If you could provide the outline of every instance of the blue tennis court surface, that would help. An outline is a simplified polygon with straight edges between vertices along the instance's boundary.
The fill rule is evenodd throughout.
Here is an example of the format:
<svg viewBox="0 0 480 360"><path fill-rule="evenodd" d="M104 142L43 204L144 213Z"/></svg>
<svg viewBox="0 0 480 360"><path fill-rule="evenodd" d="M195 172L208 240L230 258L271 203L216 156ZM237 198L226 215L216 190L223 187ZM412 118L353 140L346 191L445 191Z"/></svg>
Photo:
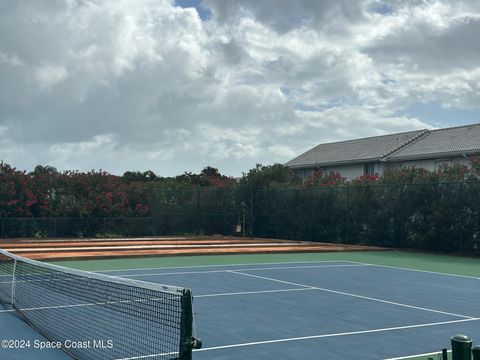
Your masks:
<svg viewBox="0 0 480 360"><path fill-rule="evenodd" d="M110 275L193 288L197 335L203 339L203 349L194 351L194 360L230 359L332 359L388 359L437 351L449 345L449 338L456 333L465 333L474 338L480 338L480 280L475 277L448 275L352 262L332 261L207 266L118 270L104 272ZM17 352L10 359L68 359L62 352ZM20 327L14 331L15 337L34 336L26 328L6 316L14 317L13 313L0 311L0 321Z"/></svg>
<svg viewBox="0 0 480 360"><path fill-rule="evenodd" d="M321 261L316 262L175 268L111 271L107 274L155 282L178 285L193 288L198 335L204 340L204 348L194 353L194 359L348 359L383 359L437 351L448 345L450 336L459 333L466 333L475 338L480 338L480 279L472 277L447 275L351 262Z"/></svg>
<svg viewBox="0 0 480 360"><path fill-rule="evenodd" d="M0 348L0 359L11 360L32 360L36 359L43 360L68 360L72 358L59 349L50 349L36 350L32 348L34 341L47 342L45 338L38 333L26 323L19 319L15 312L8 308L0 304L0 341L19 341L24 342L23 347L19 348L15 344L11 344L10 348L2 344ZM27 347L26 344L29 340L31 347Z"/></svg>

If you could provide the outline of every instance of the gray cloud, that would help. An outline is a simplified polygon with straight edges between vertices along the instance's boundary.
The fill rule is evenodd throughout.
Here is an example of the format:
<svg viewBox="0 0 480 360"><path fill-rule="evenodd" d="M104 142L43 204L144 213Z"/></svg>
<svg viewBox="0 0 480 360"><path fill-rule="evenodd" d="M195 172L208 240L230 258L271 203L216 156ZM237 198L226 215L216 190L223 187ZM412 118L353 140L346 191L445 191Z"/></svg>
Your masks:
<svg viewBox="0 0 480 360"><path fill-rule="evenodd" d="M118 174L128 170L153 170L162 175L173 175L186 171L198 171L207 165L218 166L223 173L238 175L259 163L285 162L300 152L323 141L331 141L429 127L422 119L410 118L402 114L411 103L434 101L448 106L480 108L480 69L477 65L480 50L474 38L479 29L480 7L475 1L462 1L454 6L447 1L392 1L369 0L357 1L233 1L205 0L203 4L213 12L210 20L202 21L194 9L176 8L170 0L101 0L16 1L0 0L0 158L20 168L31 169L39 163L52 165L62 169L104 169Z"/></svg>
<svg viewBox="0 0 480 360"><path fill-rule="evenodd" d="M281 2L274 0L265 0L261 1L249 0L238 1L234 0L204 0L205 4L212 9L218 21L225 23L229 22L243 16L252 16L259 21L279 32L286 32L301 26L313 26L319 28L334 28L338 30L345 29L345 21L360 21L364 16L364 8L374 1L368 0L355 1L343 0L307 0L287 1Z"/></svg>
<svg viewBox="0 0 480 360"><path fill-rule="evenodd" d="M478 57L480 53L480 43L477 38L480 31L480 13L463 16L448 24L439 24L435 26L418 18L416 22L410 22L367 47L362 49L378 61L415 68L422 72L435 74L454 69L464 69L471 70L478 67Z"/></svg>

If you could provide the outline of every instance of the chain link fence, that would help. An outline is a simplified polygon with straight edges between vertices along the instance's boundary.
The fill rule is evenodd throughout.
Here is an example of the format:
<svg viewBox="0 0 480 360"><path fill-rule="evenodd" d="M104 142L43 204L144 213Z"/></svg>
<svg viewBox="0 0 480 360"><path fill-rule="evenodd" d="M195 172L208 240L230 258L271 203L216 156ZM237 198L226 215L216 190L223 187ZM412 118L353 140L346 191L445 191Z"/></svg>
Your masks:
<svg viewBox="0 0 480 360"><path fill-rule="evenodd" d="M353 185L338 187L257 190L247 189L223 189L196 188L180 191L157 190L153 196L151 214L145 217L23 218L0 218L1 238L32 237L40 238L63 237L124 237L181 235L239 235L333 243L359 244L399 248L420 249L441 252L475 255L480 254L480 183L459 182L455 183L413 184L389 184Z"/></svg>

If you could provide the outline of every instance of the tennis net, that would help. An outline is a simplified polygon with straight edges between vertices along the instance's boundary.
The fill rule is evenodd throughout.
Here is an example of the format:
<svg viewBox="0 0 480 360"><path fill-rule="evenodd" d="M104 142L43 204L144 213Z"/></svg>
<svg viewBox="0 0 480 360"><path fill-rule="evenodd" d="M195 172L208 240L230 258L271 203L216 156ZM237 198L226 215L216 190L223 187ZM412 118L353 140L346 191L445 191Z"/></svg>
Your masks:
<svg viewBox="0 0 480 360"><path fill-rule="evenodd" d="M201 342L192 336L193 318L192 295L189 289L146 282L88 272L44 263L24 258L0 249L0 302L10 304L24 320L49 340L60 343L63 350L76 359L148 359L189 360L192 356L192 349L201 346Z"/></svg>

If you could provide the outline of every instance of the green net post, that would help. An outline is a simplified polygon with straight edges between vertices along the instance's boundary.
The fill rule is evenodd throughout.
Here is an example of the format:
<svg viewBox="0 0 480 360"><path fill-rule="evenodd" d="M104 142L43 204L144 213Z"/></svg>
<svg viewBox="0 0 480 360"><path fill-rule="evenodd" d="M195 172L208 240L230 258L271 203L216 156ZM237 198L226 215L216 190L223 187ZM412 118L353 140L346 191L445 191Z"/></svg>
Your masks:
<svg viewBox="0 0 480 360"><path fill-rule="evenodd" d="M193 330L193 313L192 294L190 289L185 289L183 293L182 300L181 330L180 339L181 339L179 353L179 360L192 360L192 350L201 348L202 344L201 340L193 337L192 328Z"/></svg>
<svg viewBox="0 0 480 360"><path fill-rule="evenodd" d="M448 360L448 352L446 348L442 349L442 360Z"/></svg>
<svg viewBox="0 0 480 360"><path fill-rule="evenodd" d="M457 334L451 338L452 352L452 360L471 360L472 339L465 335Z"/></svg>

